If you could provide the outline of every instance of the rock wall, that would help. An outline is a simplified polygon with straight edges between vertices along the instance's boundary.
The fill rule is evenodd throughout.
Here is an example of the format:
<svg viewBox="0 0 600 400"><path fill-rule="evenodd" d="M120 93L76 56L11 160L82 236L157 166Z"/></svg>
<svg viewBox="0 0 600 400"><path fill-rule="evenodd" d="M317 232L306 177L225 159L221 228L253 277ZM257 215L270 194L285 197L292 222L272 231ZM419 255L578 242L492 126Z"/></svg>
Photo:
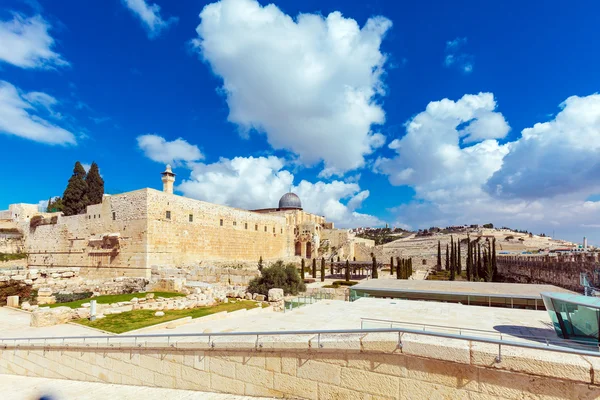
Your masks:
<svg viewBox="0 0 600 400"><path fill-rule="evenodd" d="M580 273L585 272L587 273L592 280L594 270L600 268L600 264L595 256L576 255L572 256L558 256L554 257L546 256L505 256L497 255L497 262L498 273L503 281L510 282L542 284L550 284L574 291L578 292L582 292L583 288L580 284ZM594 282L597 286L600 282Z"/></svg>
<svg viewBox="0 0 600 400"><path fill-rule="evenodd" d="M319 400L344 399L593 399L600 397L597 357L591 357L503 347L502 362L495 361L498 345L433 338L404 334L399 348L397 333L373 333L356 335L323 335L318 339L313 335L271 338L254 336L233 338L213 337L196 337L194 341L156 340L141 343L113 338L109 345L106 340L90 340L61 344L60 340L34 343L7 343L0 351L0 368L4 373L27 376L229 393L238 395Z"/></svg>

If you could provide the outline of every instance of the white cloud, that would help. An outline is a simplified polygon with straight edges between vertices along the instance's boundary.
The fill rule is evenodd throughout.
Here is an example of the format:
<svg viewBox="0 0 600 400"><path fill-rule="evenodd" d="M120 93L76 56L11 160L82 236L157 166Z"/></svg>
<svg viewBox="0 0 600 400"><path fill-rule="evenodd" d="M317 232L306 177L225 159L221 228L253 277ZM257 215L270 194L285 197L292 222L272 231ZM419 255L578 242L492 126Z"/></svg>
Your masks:
<svg viewBox="0 0 600 400"><path fill-rule="evenodd" d="M499 144L494 138L504 138L510 128L501 113L495 111L496 103L492 93L480 93L476 95L466 95L456 102L448 99L429 103L425 110L406 123L406 134L403 138L392 141L389 147L397 152L397 156L391 159L381 158L376 161L376 169L388 175L391 183L395 185L409 185L414 187L418 198L432 200L446 197L451 193L465 198L481 191L481 186L501 167L503 158L509 151L508 146ZM479 142L471 146L464 148L466 142ZM461 136L464 142L461 147Z"/></svg>
<svg viewBox="0 0 600 400"><path fill-rule="evenodd" d="M445 51L446 55L444 61L444 65L447 67L455 67L459 69L466 74L472 73L473 67L473 56L462 51L462 49L467 43L467 38L465 37L462 38L458 37L456 39L447 42Z"/></svg>
<svg viewBox="0 0 600 400"><path fill-rule="evenodd" d="M273 156L268 157L238 157L231 159L222 158L217 162L211 164L195 163L189 178L176 187L186 196L220 204L246 209L270 208L277 207L280 197L291 189L300 196L304 209L309 212L325 216L329 220L342 227L363 226L368 225L372 226L383 224L380 220L373 216L355 211L369 195L369 191L361 191L358 184L335 181L329 183L319 182L313 183L303 180L296 186L292 186L294 175L284 169L284 160Z"/></svg>
<svg viewBox="0 0 600 400"><path fill-rule="evenodd" d="M581 200L600 191L600 118L600 93L584 97L572 96L560 105L562 109L553 120L535 125L522 131L522 138L510 144L510 152L505 159L502 169L496 172L487 183L486 188L494 196L505 198L535 199L558 196L567 193L579 193Z"/></svg>
<svg viewBox="0 0 600 400"><path fill-rule="evenodd" d="M144 152L145 156L154 161L166 164L171 164L175 166L179 165L183 162L191 162L201 160L205 157L197 146L189 144L188 142L181 138L172 141L168 141L160 136L152 134L142 135L137 137L137 143L139 148Z"/></svg>
<svg viewBox="0 0 600 400"><path fill-rule="evenodd" d="M22 94L17 88L8 82L4 81L0 81L0 132L13 135L40 142L50 144L76 144L75 136L70 132L36 115L35 105L40 105L49 106L48 104L56 105L56 101L53 97L41 92L34 92Z"/></svg>
<svg viewBox="0 0 600 400"><path fill-rule="evenodd" d="M144 0L122 0L124 5L130 9L140 20L147 31L149 38L154 38L160 35L160 33L172 24L177 22L179 18L171 17L165 21L160 14L160 6L152 3L148 3Z"/></svg>
<svg viewBox="0 0 600 400"><path fill-rule="evenodd" d="M49 35L50 24L39 15L32 17L26 18L16 13L10 21L0 21L0 61L2 61L23 68L43 68L47 69L64 66L68 66L70 63L63 59L61 55L52 50L55 43L54 39Z"/></svg>
<svg viewBox="0 0 600 400"><path fill-rule="evenodd" d="M382 124L385 119L384 111L376 99L385 93L383 81L385 55L380 52L380 45L386 32L391 26L391 21L383 17L371 17L361 29L354 19L345 18L337 11L325 17L317 14L300 14L294 19L280 10L273 4L263 7L256 0L223 0L206 6L200 14L201 22L197 29L198 37L191 42L215 73L223 79L222 93L226 95L229 108L228 120L238 125L244 133L254 130L265 133L271 146L276 149L286 149L296 154L304 165L312 165L324 161L323 177L338 174L364 166L364 157L383 144L386 138L370 130L373 125Z"/></svg>
<svg viewBox="0 0 600 400"><path fill-rule="evenodd" d="M505 137L509 128L502 115L496 111L496 104L491 94L481 93L477 95L467 95L455 102L446 99L430 103L424 111L406 123L406 136L392 142L389 146L399 154L393 159L379 159L375 165L378 170L389 175L390 182L395 185L410 185L416 192L415 199L410 203L395 207L396 225L407 224L415 228L489 222L551 235L554 230L557 237L580 241L584 234L600 245L600 233L594 230L595 221L600 220L600 201L588 201L588 196L600 193L600 168L597 161L600 157L600 94L583 97L572 96L561 104L562 110L553 120L523 130L520 139L501 145L495 140Z"/></svg>

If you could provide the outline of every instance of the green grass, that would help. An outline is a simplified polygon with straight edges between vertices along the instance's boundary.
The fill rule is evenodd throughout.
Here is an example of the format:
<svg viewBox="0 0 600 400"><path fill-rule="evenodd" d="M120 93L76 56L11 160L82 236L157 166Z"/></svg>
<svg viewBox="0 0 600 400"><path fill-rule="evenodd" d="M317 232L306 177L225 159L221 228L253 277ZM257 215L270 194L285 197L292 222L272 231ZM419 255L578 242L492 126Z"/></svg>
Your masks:
<svg viewBox="0 0 600 400"><path fill-rule="evenodd" d="M71 302L61 303L56 303L48 306L52 307L51 308L55 307L64 306L69 307L74 309L79 308L85 303L89 303L92 299L96 300L98 304L109 304L113 303L129 301L135 297L140 298L144 298L147 293L133 293L131 294L105 295ZM168 298L186 296L180 293L164 292L150 292L155 294L155 298L161 297Z"/></svg>
<svg viewBox="0 0 600 400"><path fill-rule="evenodd" d="M250 309L258 307L259 303L246 300L240 301L225 303L210 307L202 307L186 310L178 310L164 311L165 315L161 317L154 316L157 310L140 310L108 315L104 318L92 322L85 318L75 321L75 323L115 333L122 333L189 316L193 318L197 318L224 311L230 312L242 309Z"/></svg>
<svg viewBox="0 0 600 400"><path fill-rule="evenodd" d="M11 261L27 258L27 254L25 253L0 253L0 262Z"/></svg>
<svg viewBox="0 0 600 400"><path fill-rule="evenodd" d="M427 280L434 280L449 281L450 279L450 272L445 270L441 270L443 271L436 271L431 273L427 276ZM463 270L460 275L456 275L455 278L456 281L466 281L466 272L467 271Z"/></svg>

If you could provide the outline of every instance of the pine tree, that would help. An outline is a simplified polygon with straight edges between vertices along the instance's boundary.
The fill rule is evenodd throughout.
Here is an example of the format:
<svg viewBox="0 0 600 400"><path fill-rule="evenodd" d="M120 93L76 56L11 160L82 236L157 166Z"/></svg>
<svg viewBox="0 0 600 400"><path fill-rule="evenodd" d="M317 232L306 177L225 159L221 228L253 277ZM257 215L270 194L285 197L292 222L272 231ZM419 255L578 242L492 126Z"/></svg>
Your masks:
<svg viewBox="0 0 600 400"><path fill-rule="evenodd" d="M99 173L98 165L94 161L91 165L89 170L85 179L87 186L87 191L88 205L101 204L104 193L104 182L102 178Z"/></svg>
<svg viewBox="0 0 600 400"><path fill-rule="evenodd" d="M57 196L57 197L49 199L47 207L46 212L50 213L63 211L63 203L61 198Z"/></svg>
<svg viewBox="0 0 600 400"><path fill-rule="evenodd" d="M303 281L305 278L305 261L303 257L301 260L301 275Z"/></svg>
<svg viewBox="0 0 600 400"><path fill-rule="evenodd" d="M437 271L441 271L442 267L441 249L441 245L440 240L438 240L437 259L437 265L436 267Z"/></svg>
<svg viewBox="0 0 600 400"><path fill-rule="evenodd" d="M325 278L325 258L323 257L322 256L321 263L321 282L324 282Z"/></svg>
<svg viewBox="0 0 600 400"><path fill-rule="evenodd" d="M350 272L350 265L348 260L346 260L345 271L345 278L346 282L349 282L350 280L351 275Z"/></svg>
<svg viewBox="0 0 600 400"><path fill-rule="evenodd" d="M378 273L376 257L374 255L372 258L372 278L377 279L378 277Z"/></svg>
<svg viewBox="0 0 600 400"><path fill-rule="evenodd" d="M62 197L63 201L63 212L65 216L76 215L86 211L86 206L88 205L89 201L87 197L87 184L85 180L86 175L85 170L79 161L77 161L74 166L73 173L64 192Z"/></svg>

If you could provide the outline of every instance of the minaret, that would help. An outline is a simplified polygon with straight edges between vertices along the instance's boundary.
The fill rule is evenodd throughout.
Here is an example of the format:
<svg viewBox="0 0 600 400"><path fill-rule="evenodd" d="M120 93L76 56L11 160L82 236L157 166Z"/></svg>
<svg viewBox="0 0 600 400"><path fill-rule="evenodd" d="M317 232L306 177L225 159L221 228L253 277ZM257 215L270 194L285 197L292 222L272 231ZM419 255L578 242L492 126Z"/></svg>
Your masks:
<svg viewBox="0 0 600 400"><path fill-rule="evenodd" d="M175 179L175 175L172 171L171 167L168 163L165 170L165 171L161 173L162 177L163 187L163 192L171 194L173 194L173 186Z"/></svg>

